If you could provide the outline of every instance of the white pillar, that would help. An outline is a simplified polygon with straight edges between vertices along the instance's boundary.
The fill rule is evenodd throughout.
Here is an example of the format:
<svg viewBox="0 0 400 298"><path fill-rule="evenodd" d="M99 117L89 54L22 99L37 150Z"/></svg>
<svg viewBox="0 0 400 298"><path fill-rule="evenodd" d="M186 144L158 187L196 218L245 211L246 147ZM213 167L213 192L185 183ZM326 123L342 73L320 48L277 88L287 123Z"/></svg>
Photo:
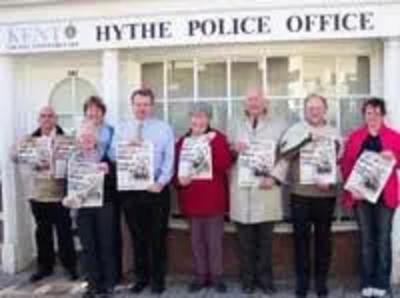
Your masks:
<svg viewBox="0 0 400 298"><path fill-rule="evenodd" d="M27 212L27 204L24 200L18 199L15 184L14 167L10 160L10 149L15 141L15 132L14 128L16 119L15 115L16 111L14 107L14 80L13 61L11 57L5 56L0 56L0 81L2 85L1 90L0 103L2 115L0 118L0 161L2 180L3 219L4 237L2 247L2 268L5 272L14 273L19 271L27 267L32 261L33 253L31 239L30 219L26 216Z"/></svg>
<svg viewBox="0 0 400 298"><path fill-rule="evenodd" d="M107 119L110 123L115 125L118 119L120 88L120 71L119 54L118 50L105 50L102 54L102 84L103 98L107 106Z"/></svg>
<svg viewBox="0 0 400 298"><path fill-rule="evenodd" d="M389 38L384 40L384 97L387 102L388 118L390 125L399 130L400 130L400 37L395 38ZM400 283L400 211L398 210L394 216L393 225L392 241L393 253L393 258L392 281L396 283Z"/></svg>

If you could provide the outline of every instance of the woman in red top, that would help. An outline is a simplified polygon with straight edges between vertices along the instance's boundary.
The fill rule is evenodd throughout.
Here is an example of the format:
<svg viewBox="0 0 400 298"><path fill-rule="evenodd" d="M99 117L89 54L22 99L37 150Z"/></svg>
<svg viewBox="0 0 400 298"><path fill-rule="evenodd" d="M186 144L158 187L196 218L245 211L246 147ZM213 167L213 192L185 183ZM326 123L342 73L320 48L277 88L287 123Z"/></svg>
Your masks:
<svg viewBox="0 0 400 298"><path fill-rule="evenodd" d="M189 219L192 247L196 277L189 286L189 292L197 292L210 283L216 291L221 293L226 292L226 287L221 279L222 271L222 244L224 221L224 215L227 210L228 200L227 171L231 164L231 157L228 143L225 136L219 131L210 128L210 122L212 115L212 108L208 103L200 102L194 104L191 110L191 126L189 132L179 140L176 146L176 175L175 180L181 212ZM193 148L189 151L185 148Z"/></svg>
<svg viewBox="0 0 400 298"><path fill-rule="evenodd" d="M362 195L356 191L345 191L344 205L347 209L354 208L360 232L361 281L362 297L387 297L390 293L390 276L392 264L391 259L391 239L392 221L395 210L399 204L398 181L396 171L399 167L400 161L400 137L399 133L391 129L384 124L384 117L386 113L385 102L378 98L371 98L365 102L362 110L365 121L365 125L352 133L347 140L341 164L343 178L347 180L359 156L365 151L375 151L385 158L395 160L395 168L392 172L379 198L377 203L372 203L364 199Z"/></svg>

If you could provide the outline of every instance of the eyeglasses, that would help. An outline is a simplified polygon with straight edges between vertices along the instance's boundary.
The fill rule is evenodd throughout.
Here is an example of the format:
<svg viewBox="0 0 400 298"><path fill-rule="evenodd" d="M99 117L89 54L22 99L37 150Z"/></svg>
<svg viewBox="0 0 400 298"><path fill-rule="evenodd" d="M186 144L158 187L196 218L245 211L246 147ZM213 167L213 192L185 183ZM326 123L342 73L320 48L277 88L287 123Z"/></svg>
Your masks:
<svg viewBox="0 0 400 298"><path fill-rule="evenodd" d="M40 118L52 118L56 115L53 114L40 114Z"/></svg>

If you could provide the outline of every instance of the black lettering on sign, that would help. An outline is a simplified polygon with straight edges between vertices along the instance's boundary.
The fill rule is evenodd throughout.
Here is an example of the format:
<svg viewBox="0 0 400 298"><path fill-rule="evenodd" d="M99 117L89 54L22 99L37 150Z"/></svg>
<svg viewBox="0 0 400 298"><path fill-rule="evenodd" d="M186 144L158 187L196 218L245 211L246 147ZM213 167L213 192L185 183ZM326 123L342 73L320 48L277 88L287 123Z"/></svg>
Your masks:
<svg viewBox="0 0 400 298"><path fill-rule="evenodd" d="M258 17L228 18L218 18L214 19L210 18L202 20L195 19L188 21L188 36L192 37L195 36L212 36L217 35L224 36L245 34L243 35L259 34L270 33L270 16L260 16Z"/></svg>
<svg viewBox="0 0 400 298"><path fill-rule="evenodd" d="M287 28L290 32L300 32L302 29L303 28L303 24L302 20L300 16L294 15L295 16L290 16L287 20L286 24Z"/></svg>
<svg viewBox="0 0 400 298"><path fill-rule="evenodd" d="M288 31L293 33L302 32L310 33L313 32L348 32L360 30L365 31L374 29L373 20L373 13L369 12L354 13L334 14L321 14L293 15L286 20L286 27Z"/></svg>

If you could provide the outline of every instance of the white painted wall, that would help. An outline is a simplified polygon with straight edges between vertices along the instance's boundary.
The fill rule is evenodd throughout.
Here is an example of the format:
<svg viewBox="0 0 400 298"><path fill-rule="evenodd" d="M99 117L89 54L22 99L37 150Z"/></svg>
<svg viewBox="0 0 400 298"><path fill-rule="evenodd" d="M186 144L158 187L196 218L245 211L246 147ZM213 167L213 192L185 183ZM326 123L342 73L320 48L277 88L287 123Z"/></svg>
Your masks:
<svg viewBox="0 0 400 298"><path fill-rule="evenodd" d="M300 0L282 0L278 1L270 0L258 0L254 1L240 0L208 0L198 1L193 6L193 1L177 0L118 0L114 1L110 0L82 0L77 1L46 1L49 3L41 3L34 5L13 5L0 7L0 22L21 22L68 19L98 17L110 17L140 14L151 14L160 15L165 12L174 13L179 13L187 11L191 12L223 9L226 10L239 10L245 8L249 9L254 8L283 8L288 7L296 11L297 8L311 7L328 7L352 5L361 5L370 4L387 5L400 2L399 0Z"/></svg>

